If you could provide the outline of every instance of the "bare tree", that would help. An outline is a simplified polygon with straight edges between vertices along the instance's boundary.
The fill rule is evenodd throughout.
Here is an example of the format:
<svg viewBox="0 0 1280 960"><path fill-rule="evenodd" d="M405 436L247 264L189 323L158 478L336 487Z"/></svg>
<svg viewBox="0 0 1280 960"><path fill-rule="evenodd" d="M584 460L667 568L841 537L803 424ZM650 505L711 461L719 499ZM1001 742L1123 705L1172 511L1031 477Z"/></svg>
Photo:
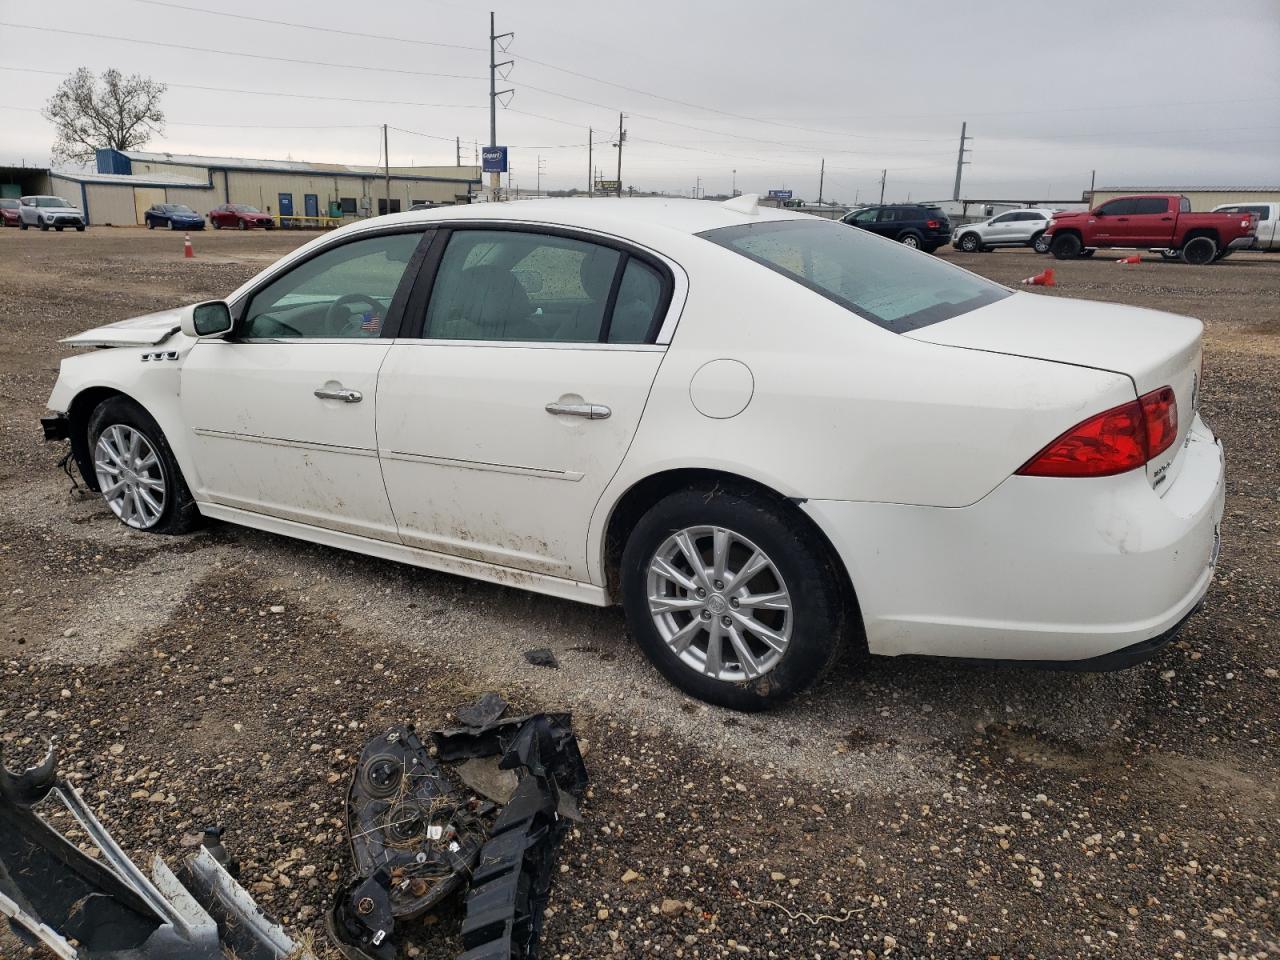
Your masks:
<svg viewBox="0 0 1280 960"><path fill-rule="evenodd" d="M44 117L55 125L58 136L51 151L54 159L78 162L91 162L97 149L108 148L127 150L143 146L155 134L163 131L164 115L158 104L167 86L137 74L126 77L114 68L106 70L98 81L90 70L82 67L78 69L59 86L42 111Z"/></svg>

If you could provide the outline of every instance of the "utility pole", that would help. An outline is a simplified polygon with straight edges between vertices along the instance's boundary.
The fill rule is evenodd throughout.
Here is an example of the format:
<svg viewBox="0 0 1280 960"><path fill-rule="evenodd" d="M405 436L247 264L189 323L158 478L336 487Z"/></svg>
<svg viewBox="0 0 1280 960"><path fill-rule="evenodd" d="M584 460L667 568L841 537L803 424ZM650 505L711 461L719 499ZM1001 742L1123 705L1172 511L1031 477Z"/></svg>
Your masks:
<svg viewBox="0 0 1280 960"><path fill-rule="evenodd" d="M701 189L700 185L701 183L701 179L699 175L696 179L694 190L694 199L698 199Z"/></svg>
<svg viewBox="0 0 1280 960"><path fill-rule="evenodd" d="M967 127L967 121L962 123L962 128L956 170L955 181L953 191L953 200L957 202L960 198L962 167L971 161L965 160L966 148L966 141L973 138L966 135Z"/></svg>
<svg viewBox="0 0 1280 960"><path fill-rule="evenodd" d="M736 180L736 167L732 171L732 176L731 197L737 197Z"/></svg>
<svg viewBox="0 0 1280 960"><path fill-rule="evenodd" d="M497 40L514 37L514 32L508 32L500 35L495 33L495 19L494 14L491 10L490 18L490 148L496 148L496 105L498 97L504 95L512 93L512 89L497 92L496 85L496 75L499 67L513 65L512 59L501 63L496 62ZM491 173L490 186L496 200L500 188L500 172Z"/></svg>
<svg viewBox="0 0 1280 960"><path fill-rule="evenodd" d="M384 140L383 148L384 158L384 179L385 191L386 213L391 213L390 200L390 185L389 162L388 139L388 126L384 122L383 126Z"/></svg>
<svg viewBox="0 0 1280 960"><path fill-rule="evenodd" d="M1091 171L1090 190L1090 198L1089 202L1092 207L1094 198L1096 177L1096 169Z"/></svg>
<svg viewBox="0 0 1280 960"><path fill-rule="evenodd" d="M887 168L882 170L882 175L880 183L880 202L882 205L884 201L885 185L887 177Z"/></svg>
<svg viewBox="0 0 1280 960"><path fill-rule="evenodd" d="M544 161L538 154L537 159L536 190L536 195L541 197L541 188L540 184L541 178L544 168Z"/></svg>
<svg viewBox="0 0 1280 960"><path fill-rule="evenodd" d="M461 156L460 135L456 139L456 165L460 167L461 165Z"/></svg>
<svg viewBox="0 0 1280 960"><path fill-rule="evenodd" d="M617 147L617 195L620 199L622 195L622 180L621 176L623 147L626 137L626 132L623 125L625 115L620 112L619 117L618 142L614 145Z"/></svg>
<svg viewBox="0 0 1280 960"><path fill-rule="evenodd" d="M594 192L593 142L593 130L589 126L588 135L588 179L587 192L588 198L592 196Z"/></svg>
<svg viewBox="0 0 1280 960"><path fill-rule="evenodd" d="M823 193L825 173L825 158L821 158L820 175L818 195L818 205L821 206L823 202Z"/></svg>

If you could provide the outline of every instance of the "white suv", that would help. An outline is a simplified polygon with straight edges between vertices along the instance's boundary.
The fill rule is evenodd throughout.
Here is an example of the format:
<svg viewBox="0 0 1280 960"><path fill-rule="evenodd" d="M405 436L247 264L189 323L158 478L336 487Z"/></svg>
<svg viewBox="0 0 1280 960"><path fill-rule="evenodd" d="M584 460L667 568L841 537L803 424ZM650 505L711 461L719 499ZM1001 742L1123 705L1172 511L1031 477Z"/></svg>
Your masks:
<svg viewBox="0 0 1280 960"><path fill-rule="evenodd" d="M952 232L952 247L965 252L985 252L998 247L1011 246L1033 246L1038 253L1047 253L1048 247L1042 238L1049 222L1053 215L1052 211L1038 208L1030 208L1007 212L980 222L957 226Z"/></svg>
<svg viewBox="0 0 1280 960"><path fill-rule="evenodd" d="M52 227L59 232L68 226L73 226L78 231L84 232L86 225L86 219L83 211L62 198L54 196L25 196L20 199L19 216L21 229L25 230L34 225L45 231Z"/></svg>

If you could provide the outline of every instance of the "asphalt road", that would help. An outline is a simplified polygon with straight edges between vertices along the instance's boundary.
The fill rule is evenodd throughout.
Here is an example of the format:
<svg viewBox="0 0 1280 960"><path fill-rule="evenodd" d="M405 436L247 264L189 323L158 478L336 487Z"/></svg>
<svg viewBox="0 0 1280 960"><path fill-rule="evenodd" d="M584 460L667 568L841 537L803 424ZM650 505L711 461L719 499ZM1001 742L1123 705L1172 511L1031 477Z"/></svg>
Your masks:
<svg viewBox="0 0 1280 960"><path fill-rule="evenodd" d="M1200 316L1208 325L1203 414L1227 445L1229 490L1219 574L1202 611L1157 659L1119 674L1087 675L949 666L920 660L847 660L814 692L768 715L739 716L691 701L669 688L628 641L620 614L402 567L219 524L181 539L127 533L98 501L72 495L37 427L68 334L151 310L223 295L306 237L292 234L197 233L195 260L181 259L181 234L93 228L85 234L0 231L0 745L12 767L36 757L42 734L56 738L67 770L108 825L142 863L155 851L179 859L204 823L221 822L259 900L297 931L313 931L349 863L341 826L346 776L366 737L399 719L433 727L474 694L496 688L520 707L573 710L594 782L584 822L564 846L544 939L545 957L1280 957L1277 654L1280 650L1280 255L1240 255L1206 268L1158 261L1118 266L1111 256L1060 264L1023 251L943 256L1006 283L1054 265L1059 285L1042 293L1117 301ZM405 931L407 956L452 957L459 912L449 907ZM530 666L522 651L546 646L557 653L559 670ZM26 952L0 934L0 957Z"/></svg>

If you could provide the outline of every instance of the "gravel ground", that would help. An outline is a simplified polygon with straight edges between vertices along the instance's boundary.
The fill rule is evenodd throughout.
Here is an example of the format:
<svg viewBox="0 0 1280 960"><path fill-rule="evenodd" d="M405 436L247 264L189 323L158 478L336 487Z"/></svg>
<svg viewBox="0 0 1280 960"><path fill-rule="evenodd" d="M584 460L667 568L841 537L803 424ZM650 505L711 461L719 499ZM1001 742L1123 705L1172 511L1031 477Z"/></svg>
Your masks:
<svg viewBox="0 0 1280 960"><path fill-rule="evenodd" d="M66 771L134 857L182 857L204 823L221 822L259 900L294 928L323 938L318 921L348 866L340 819L347 775L366 737L401 719L432 727L473 695L495 688L520 708L572 709L594 781L583 823L565 844L544 938L545 957L1280 957L1280 807L1277 803L1280 582L1280 257L1245 254L1203 269L1152 260L1124 267L1105 257L1060 264L1023 252L943 256L1006 283L1055 265L1059 286L1042 292L1131 303L1201 316L1209 329L1203 413L1228 447L1229 493L1219 573L1204 610L1156 660L1119 674L1081 675L949 666L914 659L843 662L817 691L769 715L739 716L686 699L663 682L628 641L620 614L416 570L219 524L179 539L130 534L95 500L76 497L54 464L61 451L40 442L38 424L67 334L146 311L223 295L302 239L288 234L207 233L195 236L196 260L184 261L176 234L101 229L83 235L0 231L0 745L13 767L36 758L41 734L57 738ZM458 910L449 907L406 930L406 955L450 958L457 950ZM561 668L531 667L522 651L550 647ZM28 955L0 933L0 957Z"/></svg>

